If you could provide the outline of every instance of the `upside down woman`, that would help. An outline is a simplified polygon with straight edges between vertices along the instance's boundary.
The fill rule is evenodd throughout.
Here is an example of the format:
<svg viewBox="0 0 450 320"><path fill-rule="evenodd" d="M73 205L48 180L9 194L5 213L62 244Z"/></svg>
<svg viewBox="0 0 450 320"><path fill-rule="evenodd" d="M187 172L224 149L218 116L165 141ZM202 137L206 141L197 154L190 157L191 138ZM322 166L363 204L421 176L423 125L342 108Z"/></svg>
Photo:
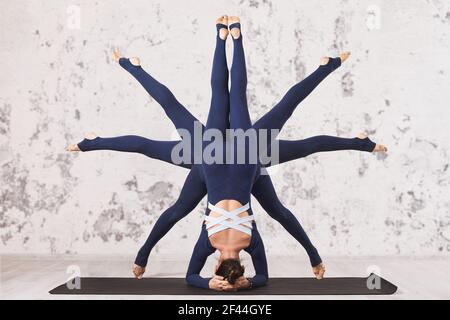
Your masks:
<svg viewBox="0 0 450 320"><path fill-rule="evenodd" d="M254 195L266 211L303 245L309 255L314 274L320 279L325 271L321 258L294 215L281 204L275 192L269 176L259 174L262 167L258 164L217 164L203 165L180 164L191 169L176 204L164 212L156 223L146 242L139 252L135 262L134 273L138 278L142 277L151 249L170 229L174 224L189 213L208 192L208 209L199 239L194 249L193 255L188 269L187 280L192 285L219 290L235 290L264 284L268 277L264 248L251 212L250 193ZM304 80L292 87L279 103L269 112L252 126L248 112L246 97L246 71L239 20L235 17L230 18L230 29L235 47L231 72L231 89L228 93L228 72L225 54L225 41L228 35L227 16L222 16L217 23L217 33L211 83L212 87L212 99L206 129L214 128L223 131L229 128L236 129L281 129L299 103L329 74L348 58L348 54L344 53L338 58L324 58L318 69ZM329 136L318 136L298 141L279 141L279 163L303 157L316 152L339 150L356 150L372 152L385 151L385 147L374 143L364 136L349 139ZM111 138L101 138L91 134L79 144L67 147L69 151L112 150L142 153L150 157L172 163L171 151L178 141L156 141L136 136L126 136ZM131 73L162 106L169 117L178 129L182 128L191 131L196 119L178 102L170 91L154 79L141 68L138 59L121 58L116 54L121 66ZM202 278L199 274L207 257L217 249L221 253L216 273L223 278ZM257 276L250 279L243 277L243 269L239 262L239 253L243 249L251 254Z"/></svg>

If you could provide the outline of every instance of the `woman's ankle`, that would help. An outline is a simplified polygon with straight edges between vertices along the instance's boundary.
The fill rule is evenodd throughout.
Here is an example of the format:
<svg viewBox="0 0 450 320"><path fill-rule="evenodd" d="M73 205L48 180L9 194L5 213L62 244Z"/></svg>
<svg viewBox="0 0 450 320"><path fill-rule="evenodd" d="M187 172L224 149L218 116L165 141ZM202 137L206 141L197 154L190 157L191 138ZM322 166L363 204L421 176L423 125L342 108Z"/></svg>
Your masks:
<svg viewBox="0 0 450 320"><path fill-rule="evenodd" d="M230 32L233 39L236 40L241 38L241 31L240 22L240 18L236 16L230 16L229 19L228 19Z"/></svg>
<svg viewBox="0 0 450 320"><path fill-rule="evenodd" d="M227 39L229 33L228 28L228 16L224 15L222 16L221 16L216 20L217 36L222 40L226 40L226 37Z"/></svg>

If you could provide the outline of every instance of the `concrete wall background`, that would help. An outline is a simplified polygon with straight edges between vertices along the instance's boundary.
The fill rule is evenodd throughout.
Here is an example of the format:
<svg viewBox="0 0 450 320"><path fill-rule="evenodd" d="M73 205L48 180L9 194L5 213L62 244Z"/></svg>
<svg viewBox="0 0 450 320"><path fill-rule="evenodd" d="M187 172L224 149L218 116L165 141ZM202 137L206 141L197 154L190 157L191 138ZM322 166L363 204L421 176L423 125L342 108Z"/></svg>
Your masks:
<svg viewBox="0 0 450 320"><path fill-rule="evenodd" d="M323 255L359 255L392 254L417 255L450 255L449 100L450 3L446 1L251 1L110 1L104 2L78 1L81 17L80 29L73 28L71 1L22 1L1 4L0 99L0 251L6 253L134 254L146 237L155 220L176 198L187 171L138 155L108 152L69 154L63 150L67 144L80 141L86 131L93 130L102 136L135 134L162 140L176 137L173 127L160 108L132 78L110 60L110 52L117 47L128 56L140 56L144 67L168 87L202 122L206 119L210 96L209 78L214 42L214 21L220 14L241 15L249 79L248 94L251 117L257 119L281 98L289 87L313 70L323 55L335 55L342 50L352 50L352 57L302 104L281 134L284 138L299 139L318 134L327 134L351 137L363 130L370 132L373 139L385 143L390 150L387 156L376 156L364 153L344 152L317 155L282 165L271 173L281 199L297 216ZM160 243L154 252L189 257L198 234L206 199L193 212L178 224ZM257 222L269 254L303 254L298 244L253 201ZM372 5L379 9L380 25L374 27L367 21Z"/></svg>

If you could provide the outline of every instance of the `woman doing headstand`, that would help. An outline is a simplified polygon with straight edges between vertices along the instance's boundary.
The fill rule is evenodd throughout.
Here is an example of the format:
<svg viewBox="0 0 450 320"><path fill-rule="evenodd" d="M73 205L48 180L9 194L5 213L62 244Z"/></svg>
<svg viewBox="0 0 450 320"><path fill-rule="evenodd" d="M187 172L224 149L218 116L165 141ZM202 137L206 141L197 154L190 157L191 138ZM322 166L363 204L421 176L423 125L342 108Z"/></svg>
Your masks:
<svg viewBox="0 0 450 320"><path fill-rule="evenodd" d="M283 206L277 197L269 176L257 176L260 169L258 165L204 165L179 164L191 169L178 201L162 215L155 225L146 243L140 251L136 260L135 274L141 277L151 249L162 236L179 220L193 209L208 191L208 196L210 213L205 222L211 227L207 229L205 224L195 250L188 272L188 282L205 287L206 281L202 280L194 270L200 265L199 253L204 254L213 248L207 246L200 250L199 245L207 243L199 240L204 238L205 232L210 233L209 242L222 252L221 258L222 264L216 271L230 279L226 272L239 276L240 265L227 257L236 257L236 253L248 242L247 250L254 252L255 269L260 269L252 280L254 286L264 283L267 276L264 251L258 249L263 246L251 217L249 198L250 190L268 213L282 224L305 248L310 258L316 276L320 278L324 270L320 257L292 213ZM232 85L229 99L228 94L228 72L226 63L224 42L228 34L225 16L219 20L216 51L214 57L212 80L213 97L206 127L224 130L228 127L246 129L251 127L245 96L246 84L245 63L239 24L229 25L235 44L235 49L231 71ZM289 90L281 102L255 124L253 128L272 128L281 129L299 102L305 98L323 78L340 65L341 60L348 58L345 53L339 58L331 59L325 58L319 68L310 76ZM111 138L102 138L91 135L77 145L70 146L68 150L75 151L79 150L86 151L103 149L143 153L147 156L172 163L171 151L178 141L156 141L136 136L127 136ZM373 144L365 135L350 139L327 136L318 136L298 141L280 141L280 163L305 156L314 152L351 149L365 151L384 151L384 146ZM167 88L157 82L140 67L138 60L121 58L119 63L133 75L162 106L176 127L191 130L196 119L177 101ZM209 231L217 228L217 222L214 218L224 217L226 211L237 209L241 207L244 212L235 211L243 223L235 223L236 228L226 229L216 232ZM225 281L220 282L210 279L207 284L218 289L234 289L226 285ZM248 286L251 282L238 276L240 286ZM193 194L186 196L186 190L193 190L197 190ZM231 239L230 243L224 246L223 239ZM231 98L230 112L228 104ZM230 222L231 218L224 220Z"/></svg>

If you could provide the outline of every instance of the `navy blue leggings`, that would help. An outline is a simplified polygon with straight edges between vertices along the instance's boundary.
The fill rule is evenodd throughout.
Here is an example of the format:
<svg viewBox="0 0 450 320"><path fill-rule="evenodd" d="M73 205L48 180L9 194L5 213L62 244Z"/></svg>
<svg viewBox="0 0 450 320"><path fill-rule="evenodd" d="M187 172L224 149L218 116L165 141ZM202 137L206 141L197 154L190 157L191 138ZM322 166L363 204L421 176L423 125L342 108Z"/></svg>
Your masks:
<svg viewBox="0 0 450 320"><path fill-rule="evenodd" d="M135 263L141 266L146 266L148 258L152 249L167 232L179 221L190 213L200 202L206 194L206 187L203 181L199 165L179 164L177 165L191 169L184 183L179 196L173 205L163 212L156 222L146 241L139 251ZM296 217L280 201L275 191L269 175L261 175L256 181L252 189L252 194L268 214L282 225L307 251L312 266L318 265L321 261L316 249L312 244ZM171 149L179 141L156 141L136 136L123 136L121 137L104 138L98 137L93 140L84 139L79 145L81 151L104 150L109 150L139 153L143 154L151 158L161 160L173 164L171 157ZM360 138L342 138L330 136L315 136L304 140L290 141L280 140L280 163L302 158L317 152L344 150L368 151L365 143Z"/></svg>
<svg viewBox="0 0 450 320"><path fill-rule="evenodd" d="M290 88L280 101L268 112L258 120L257 120L253 126L256 129L276 129L281 130L285 123L291 116L299 104L333 71L341 65L341 61L340 58L329 58L327 65L321 65L312 73L304 79Z"/></svg>
<svg viewBox="0 0 450 320"><path fill-rule="evenodd" d="M225 41L217 37L211 78L212 98L205 132L212 129L219 130L224 138L226 129L238 129L247 130L252 126L248 110L246 94L247 79L244 52L241 35L238 39L234 39L233 61L230 72L231 86L228 93L228 70L226 66ZM235 152L232 163L209 163L203 161L202 166L208 197L208 202L214 204L224 199L234 199L244 205L250 202L250 197L253 184L258 175L259 164L246 162L241 164L237 164L238 152ZM244 146L239 146L236 140L230 141L223 138L223 149L224 159L232 160L226 156L227 148L231 145L248 159L250 155L249 143L247 140ZM203 146L207 147L210 142L204 140ZM223 119L229 119L229 127L227 122ZM234 25L240 28L240 23ZM229 111L226 105L229 104Z"/></svg>
<svg viewBox="0 0 450 320"><path fill-rule="evenodd" d="M266 164L267 167L306 157L315 153L322 152L348 150L363 151L369 152L373 151L375 145L370 139L347 138L325 135L320 135L298 140L278 140L279 146L279 162ZM86 139L77 144L81 151L108 150L143 154L148 157L166 162L170 164L175 164L171 157L171 153L174 146L178 145L181 141L169 141L153 140L143 137L135 135L124 135L126 136L108 137L98 137L92 140ZM176 163L176 165L189 169L194 166L190 163Z"/></svg>
<svg viewBox="0 0 450 320"><path fill-rule="evenodd" d="M201 200L206 194L206 189L199 166L187 164L178 165L191 169L187 177L177 201L160 216L145 243L139 251L135 261L139 266L146 266L149 254L158 241L172 228L174 224L187 215ZM253 186L252 193L267 213L281 224L306 250L313 266L319 264L321 260L319 255L296 218L288 209L283 206L276 194L269 176L265 175L259 177ZM325 151L346 150L373 151L374 143L367 139L349 138L343 138L328 136L316 136L306 139L293 141L279 140L279 163L305 157L313 153ZM171 150L180 141L158 141L136 136L124 136L120 137L104 138L99 137L93 140L85 139L77 145L82 151L101 150L110 150L140 153L149 157L172 163ZM139 81L149 94L157 100L176 127L192 130L194 121L198 121L188 110L179 103L171 92L147 73L139 66L133 66L128 59L122 58L119 64ZM289 99L283 98L285 108L281 108L279 103L273 110L280 110L280 116L271 111L255 123L254 127L270 128L270 117L280 120L271 127L281 127L288 118L286 114L292 113L296 105L295 90L299 96L306 97L300 84L308 78L288 90ZM211 83L212 88L223 86L228 82L217 76L221 72L213 72ZM220 118L225 120L225 127L229 127L228 116ZM325 72L320 71L322 79ZM228 106L224 104L224 109L228 110ZM307 91L312 89L310 84ZM216 123L214 127L220 127ZM228 99L224 95L224 100Z"/></svg>

